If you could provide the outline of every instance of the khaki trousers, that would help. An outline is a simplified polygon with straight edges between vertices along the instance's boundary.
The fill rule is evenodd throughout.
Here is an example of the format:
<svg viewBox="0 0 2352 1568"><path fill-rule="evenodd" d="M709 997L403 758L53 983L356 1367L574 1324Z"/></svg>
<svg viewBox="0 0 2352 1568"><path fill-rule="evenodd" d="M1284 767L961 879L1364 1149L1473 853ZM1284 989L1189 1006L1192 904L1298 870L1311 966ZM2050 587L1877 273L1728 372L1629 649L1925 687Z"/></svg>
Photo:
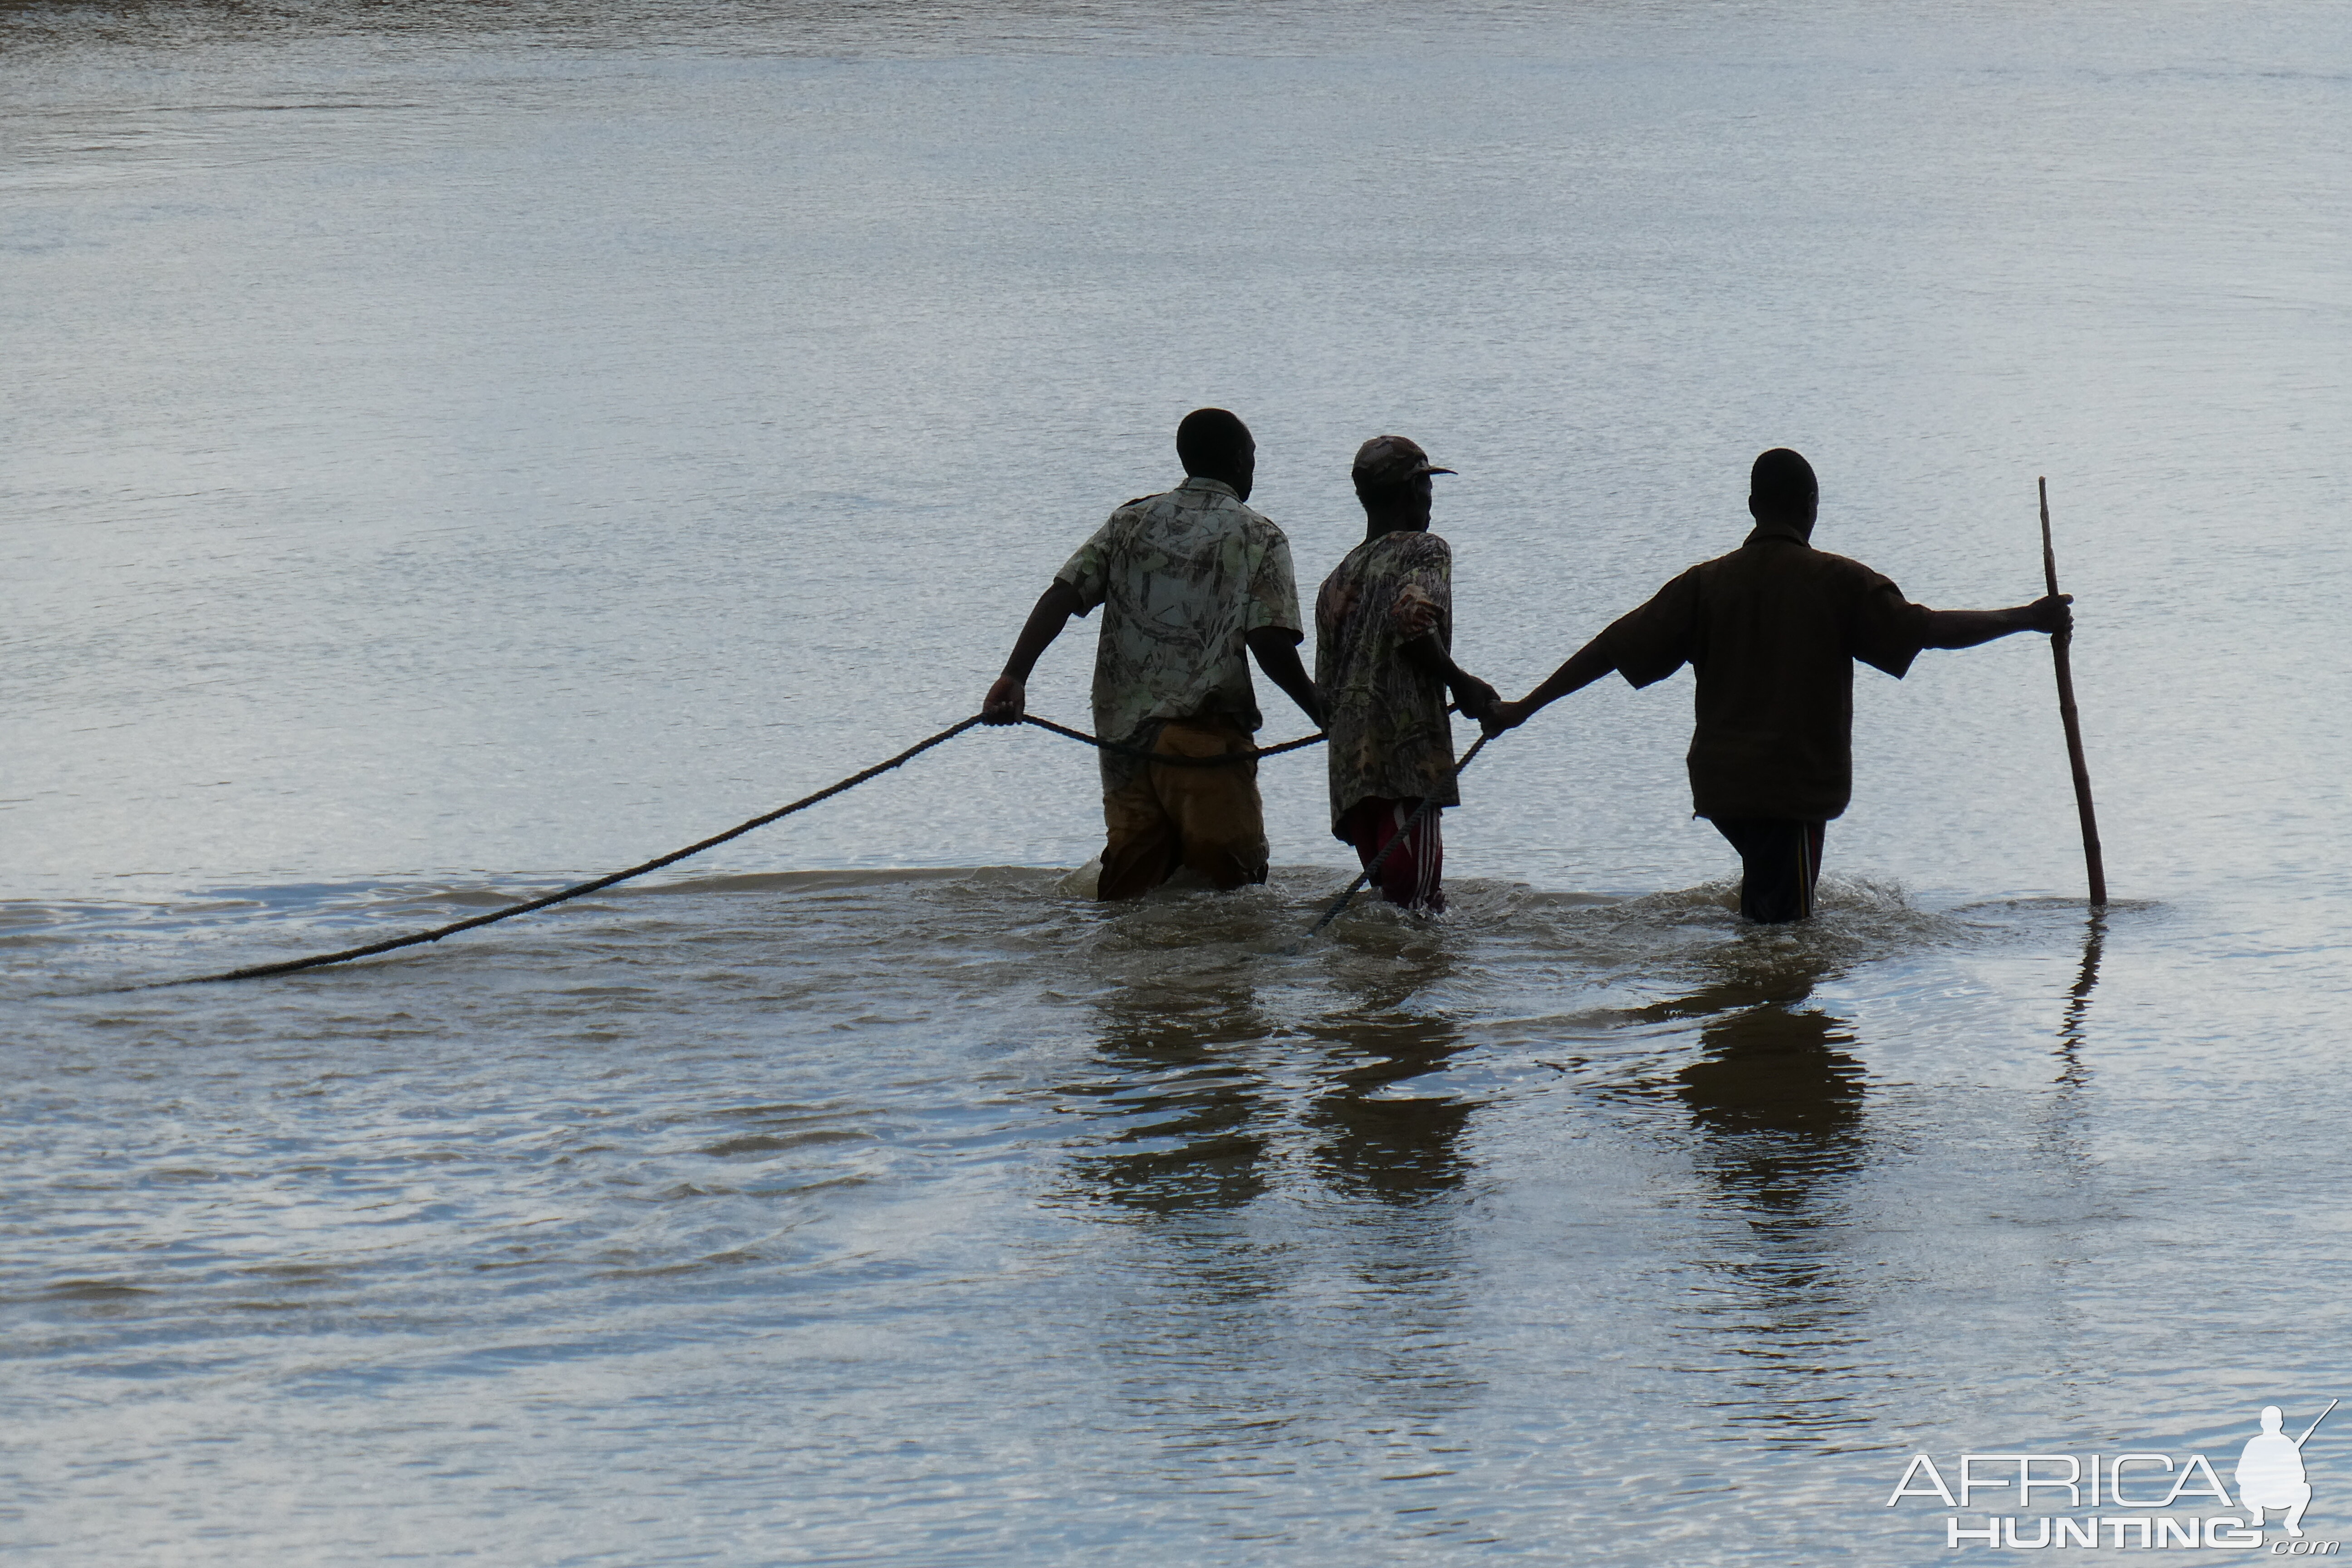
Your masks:
<svg viewBox="0 0 2352 1568"><path fill-rule="evenodd" d="M1189 867L1223 889L1266 880L1269 851L1253 760L1214 767L1145 765L1132 781L1104 797L1107 838L1097 897L1106 901L1135 898L1164 883L1181 867ZM1222 756L1251 750L1251 739L1240 727L1217 720L1170 721L1163 724L1153 750L1160 754L1195 757Z"/></svg>

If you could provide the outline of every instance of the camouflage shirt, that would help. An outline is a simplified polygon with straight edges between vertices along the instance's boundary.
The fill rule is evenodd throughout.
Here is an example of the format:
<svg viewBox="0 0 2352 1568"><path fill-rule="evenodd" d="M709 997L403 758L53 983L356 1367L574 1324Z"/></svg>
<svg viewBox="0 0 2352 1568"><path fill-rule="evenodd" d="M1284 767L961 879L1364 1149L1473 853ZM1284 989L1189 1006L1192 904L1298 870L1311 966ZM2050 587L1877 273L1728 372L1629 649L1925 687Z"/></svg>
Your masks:
<svg viewBox="0 0 2352 1568"><path fill-rule="evenodd" d="M1444 805L1459 805L1444 679L1407 659L1401 645L1433 631L1451 647L1450 547L1442 537L1425 531L1396 531L1357 545L1325 581L1318 596L1316 679L1326 710L1331 813L1336 835L1343 814L1368 796L1411 800L1433 796Z"/></svg>
<svg viewBox="0 0 2352 1568"><path fill-rule="evenodd" d="M1159 721L1219 717L1251 733L1262 724L1248 666L1244 634L1265 626L1302 632L1290 550L1283 532L1221 481L1193 476L1174 490L1129 502L1116 510L1056 574L1080 598L1082 615L1105 605L1092 690L1096 732L1105 739L1147 745ZM1134 776L1138 763L1107 751L1100 753L1105 789L1117 789Z"/></svg>

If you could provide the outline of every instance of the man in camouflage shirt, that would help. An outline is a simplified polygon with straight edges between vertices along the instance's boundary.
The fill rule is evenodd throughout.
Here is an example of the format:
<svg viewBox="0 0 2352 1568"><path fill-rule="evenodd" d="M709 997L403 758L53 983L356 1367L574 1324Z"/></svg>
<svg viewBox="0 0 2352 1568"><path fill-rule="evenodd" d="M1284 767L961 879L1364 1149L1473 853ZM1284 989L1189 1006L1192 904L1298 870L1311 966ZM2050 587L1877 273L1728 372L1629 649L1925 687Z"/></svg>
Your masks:
<svg viewBox="0 0 2352 1568"><path fill-rule="evenodd" d="M1255 441L1239 418L1223 409L1201 409L1181 422L1176 444L1188 478L1179 489L1124 504L1069 560L1036 603L982 710L986 722L1010 725L1024 716L1026 678L1069 618L1105 605L1092 690L1096 733L1155 754L1202 758L1247 753L1262 721L1244 651L1318 724L1320 706L1296 649L1303 636L1288 542L1270 520L1245 505L1255 475ZM1162 765L1107 751L1100 753L1108 834L1097 896L1106 900L1138 897L1188 865L1222 889L1265 880L1269 855L1253 759L1215 766Z"/></svg>
<svg viewBox="0 0 2352 1568"><path fill-rule="evenodd" d="M1369 868L1401 831L1407 838L1381 863L1379 889L1390 903L1431 912L1443 910L1441 809L1460 804L1445 695L1450 686L1465 713L1476 719L1498 699L1493 689L1464 672L1451 658L1450 545L1428 530L1434 496L1431 475L1454 471L1432 466L1422 447L1400 436L1381 436L1365 443L1355 458L1351 477L1367 518L1366 536L1323 584L1317 601L1317 684L1327 715L1330 804L1334 835L1352 845ZM1427 799L1437 804L1407 831L1406 825Z"/></svg>

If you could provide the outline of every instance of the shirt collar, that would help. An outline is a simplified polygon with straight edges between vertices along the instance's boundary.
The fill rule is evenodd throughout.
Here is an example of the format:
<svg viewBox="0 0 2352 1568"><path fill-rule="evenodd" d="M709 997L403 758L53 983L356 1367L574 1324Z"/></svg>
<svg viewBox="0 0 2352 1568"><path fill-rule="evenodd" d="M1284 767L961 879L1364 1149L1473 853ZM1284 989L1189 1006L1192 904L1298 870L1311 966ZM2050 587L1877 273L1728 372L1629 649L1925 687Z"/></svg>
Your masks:
<svg viewBox="0 0 2352 1568"><path fill-rule="evenodd" d="M1780 540L1809 546L1809 540L1804 531L1798 525L1784 519L1758 522L1743 542L1743 545L1769 540Z"/></svg>
<svg viewBox="0 0 2352 1568"><path fill-rule="evenodd" d="M1179 489L1204 490L1239 500L1237 491L1226 482L1202 476L1188 476Z"/></svg>

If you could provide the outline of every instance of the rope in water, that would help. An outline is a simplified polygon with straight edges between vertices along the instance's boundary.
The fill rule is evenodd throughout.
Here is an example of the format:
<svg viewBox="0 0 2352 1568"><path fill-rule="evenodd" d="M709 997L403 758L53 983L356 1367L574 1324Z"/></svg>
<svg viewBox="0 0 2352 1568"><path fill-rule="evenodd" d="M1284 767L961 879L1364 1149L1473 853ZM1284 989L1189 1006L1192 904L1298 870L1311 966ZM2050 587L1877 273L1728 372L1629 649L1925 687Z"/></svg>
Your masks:
<svg viewBox="0 0 2352 1568"><path fill-rule="evenodd" d="M844 793L898 767L983 721L974 714L891 757L824 789L688 846L635 866L513 906L410 934L336 952L185 978L117 988L128 992L278 976L328 966L436 942L457 933L528 913L606 889L683 860ZM1024 717L1031 725L1106 750L1175 765L1227 765L1302 748L1325 739L1321 732L1268 748L1248 750L1213 759L1162 756L1124 744L1105 741L1038 718Z"/></svg>

